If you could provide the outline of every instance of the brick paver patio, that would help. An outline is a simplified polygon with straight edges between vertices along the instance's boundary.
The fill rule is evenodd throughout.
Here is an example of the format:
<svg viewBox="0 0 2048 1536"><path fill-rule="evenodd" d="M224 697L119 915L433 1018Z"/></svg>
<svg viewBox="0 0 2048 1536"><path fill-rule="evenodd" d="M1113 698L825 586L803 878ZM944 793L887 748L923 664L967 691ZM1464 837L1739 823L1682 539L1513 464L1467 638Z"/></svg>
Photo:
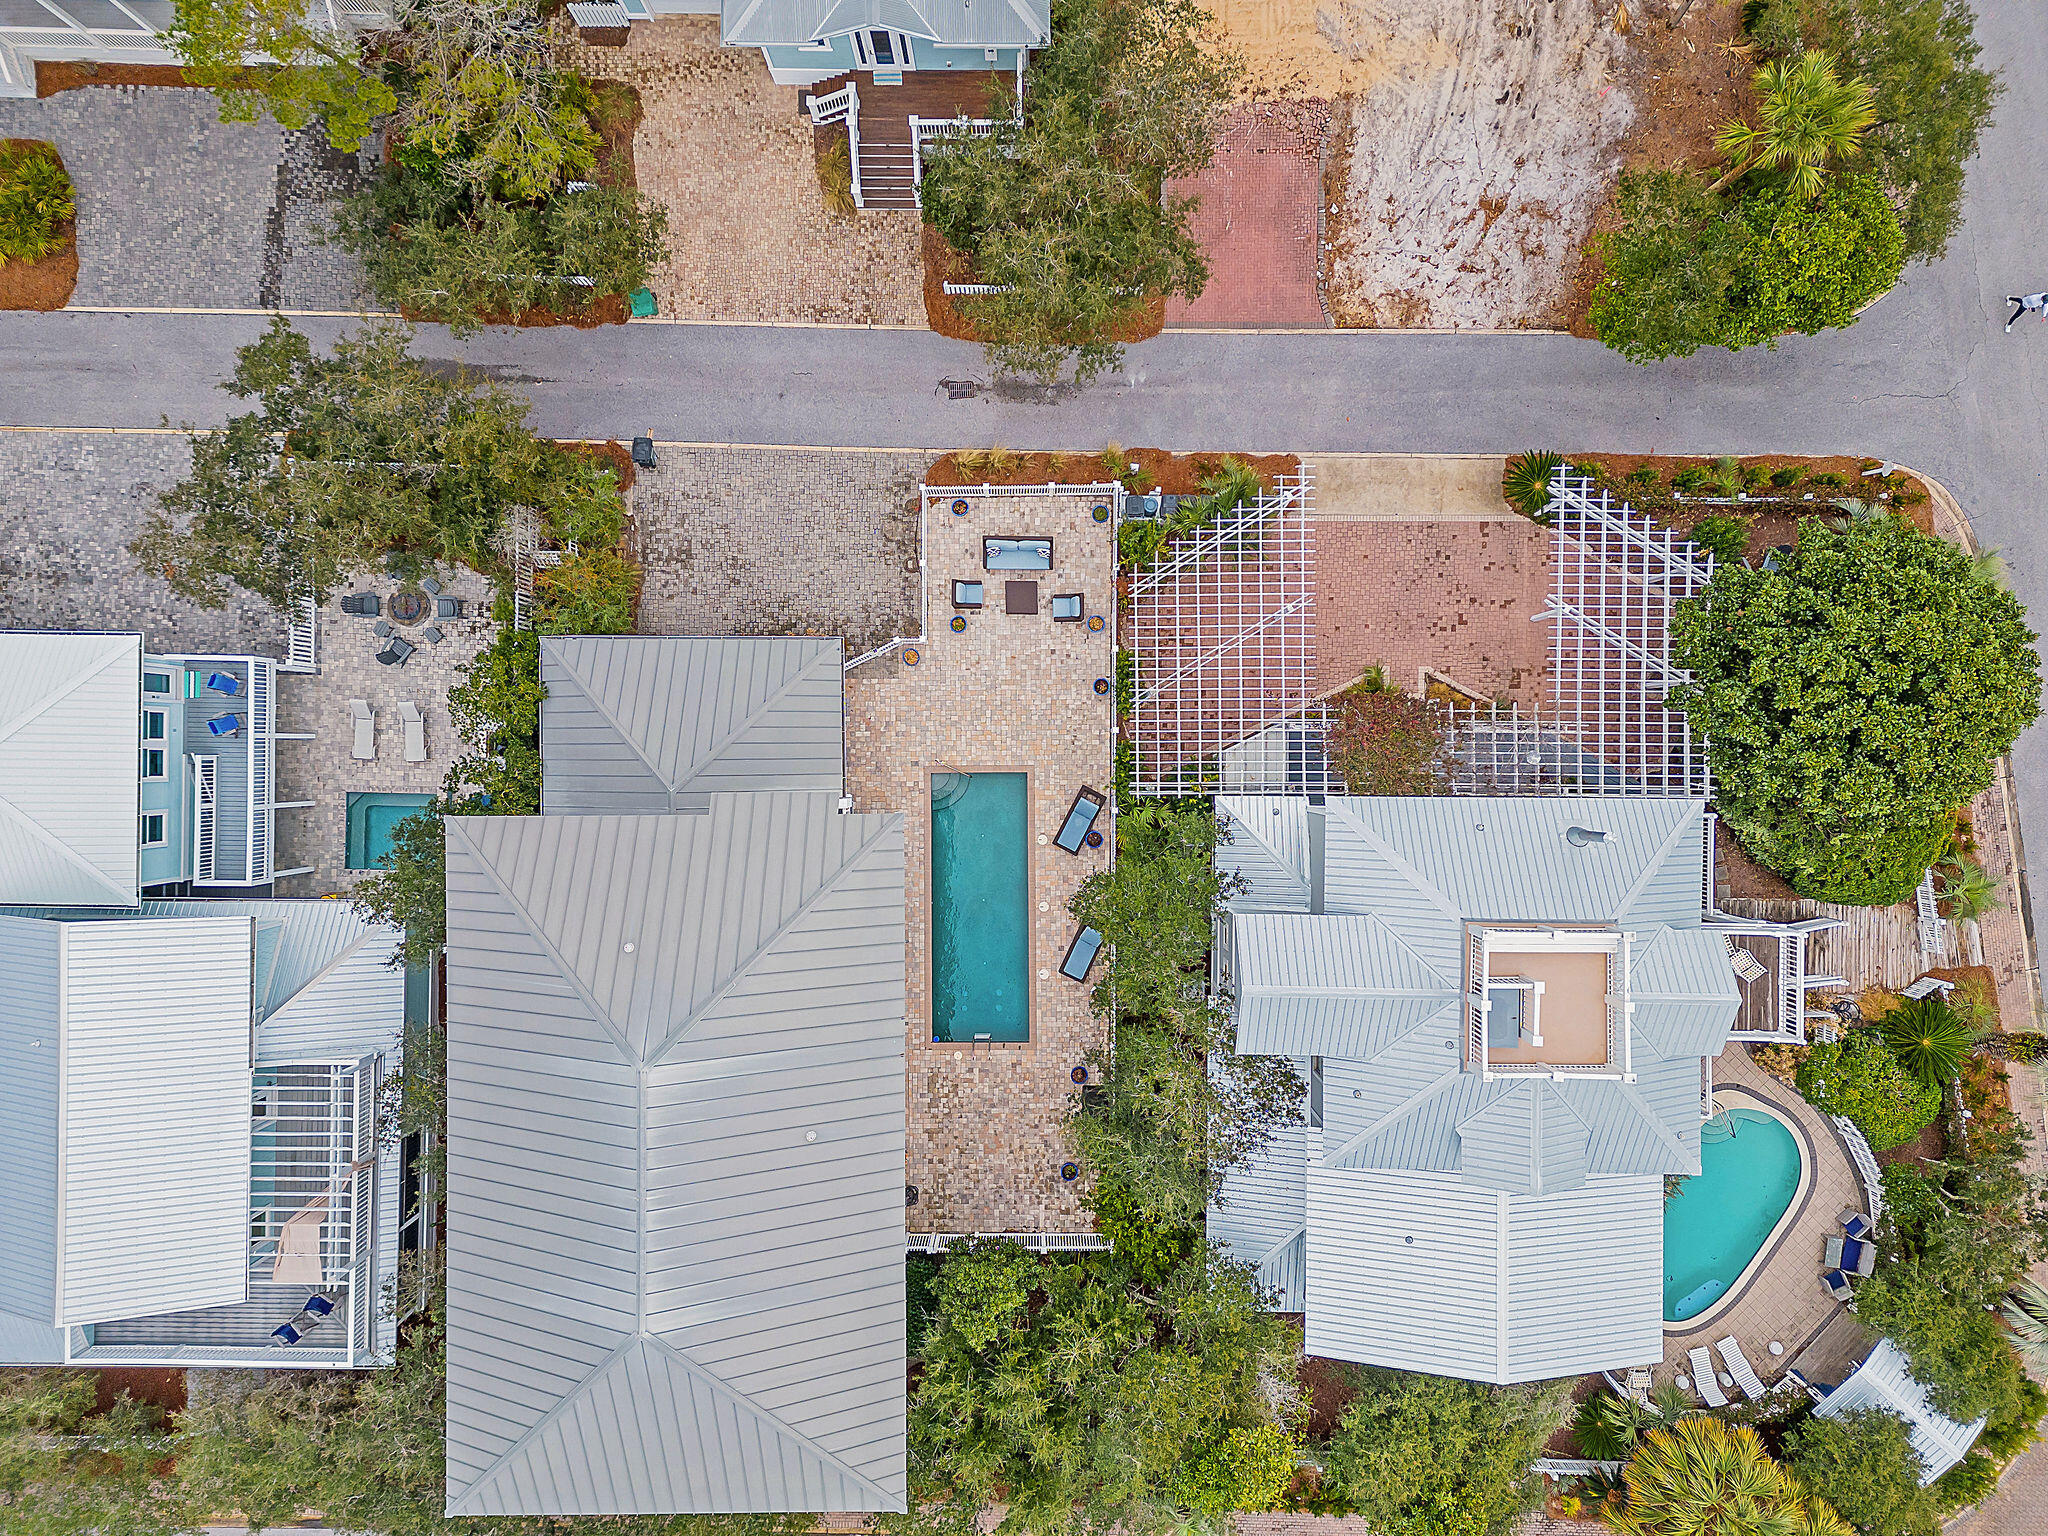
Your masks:
<svg viewBox="0 0 2048 1536"><path fill-rule="evenodd" d="M970 513L957 517L937 501L926 533L931 632L914 667L893 656L858 668L846 681L848 788L858 809L906 812L908 1135L906 1178L920 1193L907 1218L914 1231L1088 1231L1092 1221L1057 1170L1071 1152L1060 1125L1073 1089L1070 1070L1106 1039L1107 1024L1090 1010L1089 989L1058 976L1057 967L1076 928L1067 903L1084 878L1105 864L1109 846L1072 857L1048 844L1077 788L1110 788L1111 703L1093 692L1094 679L1113 675L1112 629L1054 622L1043 599L1036 615L1003 612L1003 573L982 573L983 535L1050 535L1056 567L1036 576L1042 594L1082 590L1091 612L1106 613L1112 602L1113 553L1107 528L1090 520L1096 497L998 495L969 497ZM936 769L1027 771L1030 775L1031 1025L1027 1043L932 1042L929 991L929 774ZM989 601L958 636L950 632L950 582L956 577L985 579Z"/></svg>
<svg viewBox="0 0 2048 1536"><path fill-rule="evenodd" d="M659 468L639 471L630 497L644 579L638 622L643 633L712 635L817 634L842 636L853 656L893 638L918 633L917 494L930 454L915 452L718 451L661 447Z"/></svg>
<svg viewBox="0 0 2048 1536"><path fill-rule="evenodd" d="M469 662L492 639L491 583L471 569L438 568L445 595L465 600L470 617L393 627L418 648L403 666L385 666L374 659L387 641L374 633L374 621L340 612L338 590L321 609L317 673L288 676L279 685L280 731L313 733L311 741L280 741L277 748L277 797L280 802L312 800L312 807L277 811L275 864L279 870L310 866L312 873L279 881L278 895L303 897L347 891L365 873L346 869L346 798L353 791L435 794L461 750L448 714L447 696ZM375 708L376 759L359 762L352 757L353 727L348 700L362 698ZM425 718L427 760L416 764L404 761L400 700L416 702ZM374 591L387 600L402 583L380 571L361 574L345 591ZM429 644L421 632L435 622L446 637L440 645Z"/></svg>
<svg viewBox="0 0 2048 1536"><path fill-rule="evenodd" d="M1167 326L1322 327L1330 324L1319 295L1319 245L1322 180L1321 145L1329 123L1328 103L1304 100L1233 108L1220 132L1211 164L1197 175L1168 182L1167 195L1201 199L1190 225L1211 265L1208 282L1198 299L1169 298L1166 309Z"/></svg>

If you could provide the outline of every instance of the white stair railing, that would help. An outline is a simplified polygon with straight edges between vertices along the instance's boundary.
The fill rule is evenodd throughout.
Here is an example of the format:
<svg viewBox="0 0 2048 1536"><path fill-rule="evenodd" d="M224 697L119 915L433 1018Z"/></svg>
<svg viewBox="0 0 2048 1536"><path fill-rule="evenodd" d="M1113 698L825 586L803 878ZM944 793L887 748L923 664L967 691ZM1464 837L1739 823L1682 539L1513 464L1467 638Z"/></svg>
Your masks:
<svg viewBox="0 0 2048 1536"><path fill-rule="evenodd" d="M808 97L807 106L815 127L843 121L847 127L851 193L856 208L866 207L862 183L859 127L859 99L854 84L850 81L838 91Z"/></svg>

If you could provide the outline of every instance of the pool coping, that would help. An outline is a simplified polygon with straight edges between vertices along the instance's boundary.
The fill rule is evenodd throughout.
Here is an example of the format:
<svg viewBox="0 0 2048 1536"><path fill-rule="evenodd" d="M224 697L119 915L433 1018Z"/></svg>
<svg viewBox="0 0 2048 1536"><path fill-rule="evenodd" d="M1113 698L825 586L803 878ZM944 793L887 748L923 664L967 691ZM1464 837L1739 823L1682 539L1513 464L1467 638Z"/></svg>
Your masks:
<svg viewBox="0 0 2048 1536"><path fill-rule="evenodd" d="M977 1050L1032 1049L1037 1045L1040 970L1036 932L1038 861L1037 847L1047 841L1046 835L1033 833L1037 771L1027 765L948 764L923 768L923 809L927 852L925 878L925 981L920 1045L935 1049ZM936 998L936 859L932 855L932 779L941 774L1021 774L1025 780L1025 833L1024 846L1027 1009L1025 1038L1018 1040L970 1039L965 1041L936 1039L933 1034Z"/></svg>
<svg viewBox="0 0 2048 1536"><path fill-rule="evenodd" d="M1714 1320L1741 1299L1764 1268L1773 1260L1809 1207L1816 1181L1815 1168L1816 1152L1804 1126L1772 1100L1746 1086L1717 1087L1712 1096L1716 1116L1725 1108L1752 1108L1767 1114L1791 1131L1800 1155L1800 1175L1794 1192L1771 1231L1729 1287L1704 1310L1679 1322L1664 1320L1663 1331L1666 1336L1691 1334L1711 1326Z"/></svg>

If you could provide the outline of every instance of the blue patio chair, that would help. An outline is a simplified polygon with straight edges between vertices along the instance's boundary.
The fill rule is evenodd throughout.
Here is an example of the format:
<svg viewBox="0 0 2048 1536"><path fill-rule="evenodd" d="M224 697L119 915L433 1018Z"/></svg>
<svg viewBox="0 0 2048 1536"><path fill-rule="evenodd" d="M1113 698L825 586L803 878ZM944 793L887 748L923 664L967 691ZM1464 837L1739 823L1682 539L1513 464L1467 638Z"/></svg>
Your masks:
<svg viewBox="0 0 2048 1536"><path fill-rule="evenodd" d="M214 737L229 737L237 735L242 723L240 715L231 713L208 720L208 730Z"/></svg>
<svg viewBox="0 0 2048 1536"><path fill-rule="evenodd" d="M1849 1284L1848 1278L1841 1269L1832 1269L1823 1273L1821 1277L1824 1285L1835 1299L1846 1303L1853 1299L1853 1291Z"/></svg>
<svg viewBox="0 0 2048 1536"><path fill-rule="evenodd" d="M1057 622L1080 622L1084 618L1085 606L1085 593L1062 593L1052 595L1050 606L1051 617Z"/></svg>
<svg viewBox="0 0 2048 1536"><path fill-rule="evenodd" d="M240 691L240 681L231 675L214 672L205 677L205 687L209 690L227 696L236 696Z"/></svg>
<svg viewBox="0 0 2048 1536"><path fill-rule="evenodd" d="M304 1334L294 1325L297 1319L280 1325L271 1332L271 1347L285 1347L298 1343Z"/></svg>
<svg viewBox="0 0 2048 1536"><path fill-rule="evenodd" d="M1061 974L1078 982L1085 982L1095 960L1103 945L1104 938L1100 931L1092 927L1083 926L1071 943L1060 967Z"/></svg>
<svg viewBox="0 0 2048 1536"><path fill-rule="evenodd" d="M1868 1237L1872 1231L1872 1226L1869 1220L1863 1213L1850 1209L1844 1209L1837 1218L1847 1238L1860 1240Z"/></svg>
<svg viewBox="0 0 2048 1536"><path fill-rule="evenodd" d="M1064 819L1062 827L1054 840L1056 846L1071 854L1079 855L1086 838L1105 805L1105 797L1084 785L1077 793Z"/></svg>
<svg viewBox="0 0 2048 1536"><path fill-rule="evenodd" d="M335 1302L329 1297L320 1293L314 1293L308 1300L302 1310L309 1316L323 1319L331 1315L335 1309Z"/></svg>

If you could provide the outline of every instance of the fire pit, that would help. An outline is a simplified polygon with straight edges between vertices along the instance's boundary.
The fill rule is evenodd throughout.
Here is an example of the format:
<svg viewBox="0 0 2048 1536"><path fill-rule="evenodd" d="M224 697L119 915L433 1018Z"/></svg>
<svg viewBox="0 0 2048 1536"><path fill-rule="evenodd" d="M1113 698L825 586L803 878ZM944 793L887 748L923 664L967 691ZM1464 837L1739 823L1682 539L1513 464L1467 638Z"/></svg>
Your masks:
<svg viewBox="0 0 2048 1536"><path fill-rule="evenodd" d="M408 587L401 589L391 596L386 610L391 619L398 623L410 625L418 622L429 613L429 600L423 590Z"/></svg>

